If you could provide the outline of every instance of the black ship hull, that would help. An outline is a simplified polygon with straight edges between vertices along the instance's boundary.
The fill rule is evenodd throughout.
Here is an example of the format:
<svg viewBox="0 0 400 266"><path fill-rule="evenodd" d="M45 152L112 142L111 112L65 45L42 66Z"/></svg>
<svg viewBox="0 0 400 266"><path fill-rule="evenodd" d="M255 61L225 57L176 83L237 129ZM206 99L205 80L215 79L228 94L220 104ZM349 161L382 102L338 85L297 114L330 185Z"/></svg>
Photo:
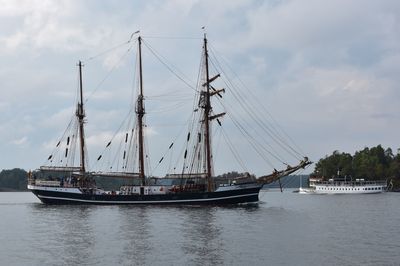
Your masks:
<svg viewBox="0 0 400 266"><path fill-rule="evenodd" d="M256 202L259 200L259 192L262 186L252 186L254 187L211 192L185 192L155 195L117 195L103 194L77 193L72 193L61 191L55 191L39 189L30 189L44 204L100 204L105 205L110 204L151 205L153 204L158 205L167 204L171 205L175 204L198 205L215 205L232 204Z"/></svg>

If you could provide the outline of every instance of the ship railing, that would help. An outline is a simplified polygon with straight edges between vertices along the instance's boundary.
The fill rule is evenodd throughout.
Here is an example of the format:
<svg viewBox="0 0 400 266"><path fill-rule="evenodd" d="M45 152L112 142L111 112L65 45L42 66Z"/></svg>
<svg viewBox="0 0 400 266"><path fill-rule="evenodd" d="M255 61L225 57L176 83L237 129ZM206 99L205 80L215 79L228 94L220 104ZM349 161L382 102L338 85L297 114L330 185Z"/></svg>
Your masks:
<svg viewBox="0 0 400 266"><path fill-rule="evenodd" d="M30 185L42 187L54 187L73 188L80 188L80 186L77 181L75 182L69 182L57 180L47 180L35 179L31 178L29 179L28 180L28 184Z"/></svg>
<svg viewBox="0 0 400 266"><path fill-rule="evenodd" d="M315 185L319 185L336 186L379 186L385 186L387 185L387 181L385 180L378 180L374 181L327 181L315 182L314 186Z"/></svg>
<svg viewBox="0 0 400 266"><path fill-rule="evenodd" d="M29 176L27 180L28 180L28 185L36 185L36 179L32 177Z"/></svg>
<svg viewBox="0 0 400 266"><path fill-rule="evenodd" d="M169 178L207 178L207 174L205 173L185 173L183 174L168 174L164 177Z"/></svg>
<svg viewBox="0 0 400 266"><path fill-rule="evenodd" d="M79 185L78 178L75 176L65 177L53 179L46 179L38 178L34 173L30 172L29 171L27 181L28 185L38 186L47 187L55 187L76 188L80 187Z"/></svg>
<svg viewBox="0 0 400 266"><path fill-rule="evenodd" d="M61 183L60 181L54 180L35 180L35 181L30 184L33 185L38 186L55 187L60 187Z"/></svg>
<svg viewBox="0 0 400 266"><path fill-rule="evenodd" d="M46 171L63 172L78 172L82 169L79 167L71 167L53 166L41 166L40 169L42 171Z"/></svg>
<svg viewBox="0 0 400 266"><path fill-rule="evenodd" d="M92 172L91 175L101 177L119 178L125 178L140 179L140 175L139 173L131 172Z"/></svg>

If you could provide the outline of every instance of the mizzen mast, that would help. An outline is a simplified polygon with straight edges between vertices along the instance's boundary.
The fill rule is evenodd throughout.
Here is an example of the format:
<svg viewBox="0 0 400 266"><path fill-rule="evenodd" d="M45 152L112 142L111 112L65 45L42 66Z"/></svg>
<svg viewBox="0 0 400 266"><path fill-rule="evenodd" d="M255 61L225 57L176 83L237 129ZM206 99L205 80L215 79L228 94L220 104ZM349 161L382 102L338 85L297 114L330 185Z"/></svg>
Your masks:
<svg viewBox="0 0 400 266"><path fill-rule="evenodd" d="M143 92L143 85L142 68L141 47L142 39L139 35L138 39L139 59L139 74L140 84L139 93L137 101L137 106L136 111L138 124L138 128L139 160L139 177L141 180L141 186L145 186L144 160L144 152L143 121L143 117L145 113L144 104L143 99L144 101Z"/></svg>
<svg viewBox="0 0 400 266"><path fill-rule="evenodd" d="M83 176L86 170L85 165L85 148L84 127L84 121L85 115L83 103L83 96L82 75L82 63L80 60L78 64L79 68L79 83L80 97L80 101L78 104L77 108L76 115L78 119L79 126L80 146L80 171Z"/></svg>

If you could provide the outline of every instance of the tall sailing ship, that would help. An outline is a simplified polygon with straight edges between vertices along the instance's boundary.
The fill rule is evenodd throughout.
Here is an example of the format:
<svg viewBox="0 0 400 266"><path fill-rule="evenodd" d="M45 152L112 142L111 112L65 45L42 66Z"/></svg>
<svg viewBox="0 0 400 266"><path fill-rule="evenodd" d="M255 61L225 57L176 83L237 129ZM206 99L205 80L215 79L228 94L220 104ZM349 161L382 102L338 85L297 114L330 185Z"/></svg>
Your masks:
<svg viewBox="0 0 400 266"><path fill-rule="evenodd" d="M201 80L197 94L197 101L195 111L198 119L193 131L187 134L187 146L193 147L193 151L188 153L188 148L184 153L184 160L191 160L181 173L168 174L162 178L155 178L148 175L145 170L145 136L144 121L145 113L142 67L142 36L137 37L138 51L138 63L139 73L138 77L139 91L136 101L135 114L136 127L131 132L130 138L137 140L137 160L129 161L137 163L136 171L113 171L91 172L87 170L87 157L84 128L85 122L85 116L82 81L82 63L79 61L79 96L75 114L69 125L70 130L77 133L68 134L64 133L63 141L57 142L56 149L58 155L64 162L62 166L46 165L29 174L28 181L28 189L34 193L43 203L52 204L233 204L259 201L259 192L263 185L278 180L282 177L295 172L308 166L311 162L305 156L297 166L288 166L282 171L275 170L270 174L257 178L248 174L231 179L222 179L214 176L213 171L212 136L211 124L216 121L221 125L220 118L224 116L225 112L214 114L212 106L212 98L225 92L225 89L217 89L211 84L221 75L210 76L209 69L209 55L207 39L204 33L203 43ZM129 185L122 185L118 190L108 191L96 186L96 177L121 178L130 181ZM78 146L79 166L72 166L76 150ZM48 157L48 162L55 160L55 152ZM122 158L128 158L125 150ZM128 143L128 132L124 141ZM112 143L108 142L107 147ZM101 160L102 156L97 159Z"/></svg>

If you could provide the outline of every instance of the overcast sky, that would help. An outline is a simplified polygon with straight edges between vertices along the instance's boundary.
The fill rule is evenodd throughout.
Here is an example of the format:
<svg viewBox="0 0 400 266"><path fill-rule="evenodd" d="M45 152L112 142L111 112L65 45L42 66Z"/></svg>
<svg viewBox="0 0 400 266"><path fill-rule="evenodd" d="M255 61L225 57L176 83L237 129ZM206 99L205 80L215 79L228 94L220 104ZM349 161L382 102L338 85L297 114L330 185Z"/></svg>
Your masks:
<svg viewBox="0 0 400 266"><path fill-rule="evenodd" d="M363 147L381 144L396 151L399 147L400 119L400 74L400 2L396 0L350 0L322 1L318 0L250 1L62 1L31 0L27 1L0 1L0 169L14 168L35 169L45 161L53 145L62 134L73 112L77 80L77 60L85 61L84 73L85 99L89 96L125 50L117 50L95 60L87 59L109 48L127 41L133 32L140 30L145 40L181 69L189 79L196 81L201 49L202 26L205 26L212 47L221 53L230 65L306 155L315 161L335 150L353 153ZM98 151L117 128L131 102L127 100L132 86L132 77L126 74L133 69L129 59L118 65L120 71L116 79L99 87L87 103L87 132L89 154L92 161L97 157ZM149 95L157 95L172 90L168 85L175 86L157 66L149 59L146 64L145 84ZM239 135L233 135L233 140L250 167L249 171L258 174L271 171L271 167L257 160L254 151L245 147ZM162 134L165 129L160 123L151 127L150 141L162 146L152 152L156 162L175 133L167 138ZM241 169L229 164L228 156L221 152L216 173ZM193 91L183 85L178 97L188 97L190 107ZM164 124L182 123L187 116L182 115L175 120L164 118ZM147 37L189 37L194 39L169 39L145 38ZM294 164L298 162L289 157L287 163Z"/></svg>

